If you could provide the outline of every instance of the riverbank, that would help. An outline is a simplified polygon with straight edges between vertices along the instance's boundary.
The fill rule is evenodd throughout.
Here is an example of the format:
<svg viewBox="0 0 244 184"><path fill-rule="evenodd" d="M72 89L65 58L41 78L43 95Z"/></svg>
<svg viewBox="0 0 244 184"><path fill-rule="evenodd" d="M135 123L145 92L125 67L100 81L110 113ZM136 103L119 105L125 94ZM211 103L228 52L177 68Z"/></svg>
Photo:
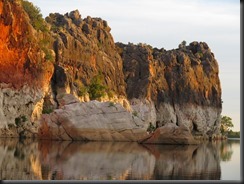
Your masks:
<svg viewBox="0 0 244 184"><path fill-rule="evenodd" d="M240 138L226 138L229 140L239 140L240 142Z"/></svg>

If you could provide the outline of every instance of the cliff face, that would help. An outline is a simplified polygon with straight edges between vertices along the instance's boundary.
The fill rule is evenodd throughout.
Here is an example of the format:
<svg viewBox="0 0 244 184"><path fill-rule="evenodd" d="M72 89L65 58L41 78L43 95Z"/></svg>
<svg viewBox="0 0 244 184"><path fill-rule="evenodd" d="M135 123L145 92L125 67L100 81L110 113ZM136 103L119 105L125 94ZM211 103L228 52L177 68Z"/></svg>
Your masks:
<svg viewBox="0 0 244 184"><path fill-rule="evenodd" d="M54 132L60 128L59 121L50 118L60 116L60 109L66 110L78 107L80 102L88 102L95 99L105 103L98 106L106 106L106 100L121 104L126 110L126 117L132 122L138 121L135 126L145 133L149 124L159 127L171 123L177 126L184 126L195 136L211 136L219 133L221 106L221 89L218 74L218 64L207 44L203 42L193 42L188 46L182 46L178 49L169 50L159 49L143 44L136 45L119 43L115 44L107 22L99 18L93 18L89 17L82 19L78 10L62 15L58 13L51 14L44 20L39 16L33 16L32 5L20 0L12 1L0 0L0 131L0 136L26 135L25 131L37 134L37 129L43 130L47 124L56 127L50 131ZM102 115L92 111L91 117L111 117L106 112ZM123 120L122 114L118 114L123 125L122 129L128 129L125 117ZM70 113L72 119L84 122L77 113ZM116 107L115 103L110 103L110 108ZM107 127L105 131L116 131ZM42 118L42 114L52 113ZM93 119L97 123L103 123L97 119ZM87 128L95 129L93 125ZM68 120L62 123L67 125ZM49 134L48 130L44 134Z"/></svg>
<svg viewBox="0 0 244 184"><path fill-rule="evenodd" d="M48 87L53 71L53 65L45 59L45 55L39 44L45 35L36 31L30 23L28 14L24 11L20 1L12 1L0 0L0 28L1 32L0 37L0 128L4 130L0 131L0 135L4 134L9 134L13 136L17 136L19 132L18 132L16 122L19 127L23 118L23 122L31 121L35 121L41 112L41 104L40 102L44 95ZM19 131L23 131L20 127Z"/></svg>
<svg viewBox="0 0 244 184"><path fill-rule="evenodd" d="M0 27L1 31L0 38L0 79L1 83L10 83L13 87L17 88L21 88L25 85L29 85L35 86L42 87L48 83L44 82L52 75L52 65L46 62L43 51L40 48L39 42L45 35L36 31L32 26L30 22L29 18L27 14L23 9L20 1L10 1L0 0L0 12L1 16L0 21Z"/></svg>
<svg viewBox="0 0 244 184"><path fill-rule="evenodd" d="M91 83L92 79L100 75L101 77L101 83L106 87L103 98L113 100L124 99L126 98L125 85L122 68L122 60L116 50L112 35L110 33L110 28L106 22L100 18L93 18L89 17L82 19L78 9L69 13L62 15L57 13L48 15L45 20L51 25L51 30L55 38L54 44L54 48L56 55L55 62L56 64L54 76L52 81L56 95L61 94L64 92L73 94L81 99L81 101L88 101L93 98L84 92Z"/></svg>
<svg viewBox="0 0 244 184"><path fill-rule="evenodd" d="M162 126L170 122L178 125L179 126L184 125L190 129L193 134L202 135L211 135L218 132L218 128L220 124L219 119L222 107L221 100L221 88L218 73L218 65L213 53L211 51L207 44L203 42L193 42L188 46L177 49L167 51L163 49L151 48L153 47L143 44L135 45L131 44L127 45L121 43L117 43L120 54L123 60L123 65L125 80L127 84L127 94L130 101L135 101L132 104L139 113L145 105L143 103L139 105L137 104L146 99L154 103L157 126ZM141 99L140 101L136 101L133 99Z"/></svg>
<svg viewBox="0 0 244 184"><path fill-rule="evenodd" d="M160 50L156 48L152 49L151 46L143 45L142 44L136 45L131 44L127 45L119 43L117 44L121 49L120 53L123 59L124 74L127 85L127 93L129 99L136 98L147 98L152 100L158 104L161 103L168 103L177 104L192 103L203 106L209 106L221 108L221 93L220 82L218 76L218 65L213 54L206 43L202 42L192 42L190 45L183 49L176 49L167 51L163 49Z"/></svg>

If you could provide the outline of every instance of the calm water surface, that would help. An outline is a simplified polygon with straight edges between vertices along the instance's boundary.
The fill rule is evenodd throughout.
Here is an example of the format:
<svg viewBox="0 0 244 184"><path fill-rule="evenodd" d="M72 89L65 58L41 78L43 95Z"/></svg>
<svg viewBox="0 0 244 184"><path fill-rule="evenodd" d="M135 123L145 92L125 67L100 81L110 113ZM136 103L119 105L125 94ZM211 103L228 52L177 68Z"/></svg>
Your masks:
<svg viewBox="0 0 244 184"><path fill-rule="evenodd" d="M0 139L0 180L240 180L240 141L233 140L214 142L209 142L198 145L183 146L177 145L141 145L134 143L90 142L86 143L82 142L54 141L41 141L10 139Z"/></svg>

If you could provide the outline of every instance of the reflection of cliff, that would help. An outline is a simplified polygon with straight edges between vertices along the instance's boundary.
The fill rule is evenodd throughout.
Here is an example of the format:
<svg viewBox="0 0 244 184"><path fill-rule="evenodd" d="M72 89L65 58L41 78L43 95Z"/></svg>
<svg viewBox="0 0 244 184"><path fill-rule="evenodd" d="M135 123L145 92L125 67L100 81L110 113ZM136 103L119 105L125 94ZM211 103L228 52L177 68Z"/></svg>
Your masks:
<svg viewBox="0 0 244 184"><path fill-rule="evenodd" d="M219 154L217 148L210 144L203 144L199 146L176 146L170 145L164 146L150 145L146 145L147 148L152 151L157 159L155 166L153 178L157 180L165 179L174 180L200 180L204 179L211 180L219 180L220 178L221 172L219 160Z"/></svg>
<svg viewBox="0 0 244 184"><path fill-rule="evenodd" d="M39 172L38 167L34 168L33 167L31 160L35 160L40 163L39 159L38 142L33 142L33 140L18 141L20 140L18 139L0 139L0 180L39 180L40 178L36 172Z"/></svg>
<svg viewBox="0 0 244 184"><path fill-rule="evenodd" d="M63 173L62 179L77 179L100 180L107 180L111 179L122 180L126 179L127 175L133 170L136 170L135 179L148 179L152 175L155 163L155 159L153 155L142 147L136 143L126 143L96 142L83 143L77 142L53 142L49 145L44 142L39 144L39 148L42 156L40 159L42 160L42 166L50 166L50 171L52 176L56 179L54 175L56 172ZM46 154L47 149L50 154ZM46 176L50 175L50 174L46 174ZM50 178L44 178L47 179L52 179Z"/></svg>
<svg viewBox="0 0 244 184"><path fill-rule="evenodd" d="M55 141L51 142L49 141L35 142L29 141L23 142L19 142L15 139L11 140L6 140L0 139L0 179L5 180L11 180L15 179L20 180L107 180L163 180L167 179L172 180L184 180L188 179L195 180L204 179L215 180L219 180L221 175L220 162L220 155L221 153L220 144L213 144L211 143L193 146L163 145L140 145L136 143L120 142L121 143L105 142L83 142Z"/></svg>

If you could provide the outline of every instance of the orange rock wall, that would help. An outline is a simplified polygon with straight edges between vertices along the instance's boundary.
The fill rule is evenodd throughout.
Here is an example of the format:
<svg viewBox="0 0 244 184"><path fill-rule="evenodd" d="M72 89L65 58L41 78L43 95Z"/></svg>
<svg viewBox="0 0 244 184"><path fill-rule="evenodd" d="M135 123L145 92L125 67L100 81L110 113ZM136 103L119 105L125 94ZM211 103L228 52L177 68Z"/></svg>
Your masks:
<svg viewBox="0 0 244 184"><path fill-rule="evenodd" d="M51 65L43 62L40 49L36 43L37 41L35 37L35 31L29 23L29 19L27 15L23 10L20 4L16 1L12 2L1 0L0 3L0 28L1 32L0 37L0 83L10 83L16 88L20 88L25 84L37 86L43 86L46 82L50 80L53 70Z"/></svg>

